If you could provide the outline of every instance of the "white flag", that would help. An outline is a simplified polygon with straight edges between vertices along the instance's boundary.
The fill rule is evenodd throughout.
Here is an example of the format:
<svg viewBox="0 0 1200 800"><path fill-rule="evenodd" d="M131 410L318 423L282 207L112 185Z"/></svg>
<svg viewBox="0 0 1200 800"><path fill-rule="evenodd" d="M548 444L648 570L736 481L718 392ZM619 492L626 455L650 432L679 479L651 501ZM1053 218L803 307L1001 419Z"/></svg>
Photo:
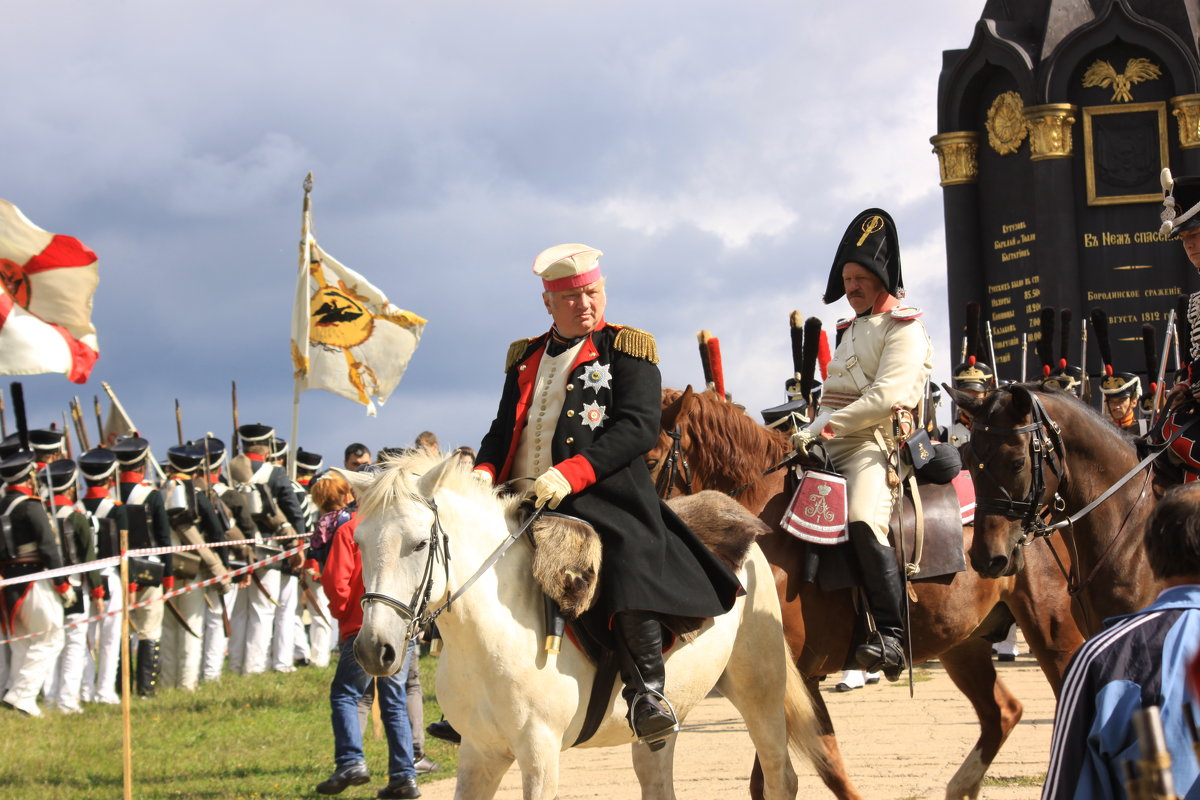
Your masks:
<svg viewBox="0 0 1200 800"><path fill-rule="evenodd" d="M298 279L293 317L291 345L295 377L300 390L321 389L346 397L366 406L369 415L375 416L375 403L383 405L400 381L417 346L426 322L424 318L392 305L384 293L361 276L326 254L310 236L306 242L308 268L301 271Z"/></svg>

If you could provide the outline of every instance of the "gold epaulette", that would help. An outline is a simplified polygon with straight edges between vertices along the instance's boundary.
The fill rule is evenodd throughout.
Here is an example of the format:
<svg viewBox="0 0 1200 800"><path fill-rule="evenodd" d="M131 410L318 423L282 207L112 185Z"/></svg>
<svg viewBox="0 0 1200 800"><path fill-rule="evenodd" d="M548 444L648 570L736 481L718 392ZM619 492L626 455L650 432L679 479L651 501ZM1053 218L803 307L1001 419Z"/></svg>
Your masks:
<svg viewBox="0 0 1200 800"><path fill-rule="evenodd" d="M652 334L636 328L624 326L615 326L620 328L612 345L618 350L634 357L644 359L656 365L659 361L655 339Z"/></svg>
<svg viewBox="0 0 1200 800"><path fill-rule="evenodd" d="M530 344L534 340L527 338L523 338L515 341L510 345L506 358L504 372L507 373L510 369L524 358Z"/></svg>

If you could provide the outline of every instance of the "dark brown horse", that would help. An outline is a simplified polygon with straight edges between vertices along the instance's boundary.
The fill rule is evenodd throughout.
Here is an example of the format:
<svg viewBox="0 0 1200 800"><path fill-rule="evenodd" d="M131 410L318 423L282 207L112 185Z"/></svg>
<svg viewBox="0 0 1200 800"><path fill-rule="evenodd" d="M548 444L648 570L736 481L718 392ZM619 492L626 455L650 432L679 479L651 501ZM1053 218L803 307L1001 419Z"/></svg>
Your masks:
<svg viewBox="0 0 1200 800"><path fill-rule="evenodd" d="M666 389L659 445L646 456L663 487L673 493L715 489L731 492L746 507L759 515L774 531L758 540L774 570L784 617L785 633L819 713L829 766L821 776L832 792L840 798L860 798L845 770L829 715L818 685L822 677L843 670L854 642L855 612L851 589L827 592L800 578L807 545L777 528L787 502L782 469L763 477L762 473L792 451L787 437L757 424L735 406L707 392L698 395L689 388L682 393ZM980 738L947 786L947 798L977 798L981 781L1000 747L1021 717L1022 705L997 676L989 642L980 636L1004 625L1009 618L999 604L1007 605L1024 632L1028 644L1057 695L1065 666L1083 639L1071 617L1064 579L1047 551L1044 559L1030 558L1019 574L991 580L970 572L911 583L917 599L911 606L911 633L914 663L938 657L953 681L971 702L980 721ZM964 528L964 546L971 545L971 527Z"/></svg>
<svg viewBox="0 0 1200 800"><path fill-rule="evenodd" d="M1030 384L1007 385L980 401L955 392L957 402L975 416L968 459L977 494L977 532L969 552L973 567L986 577L1012 576L1060 537L1073 557L1072 590L1083 604L1075 611L1081 628L1095 634L1104 618L1145 607L1159 591L1141 546L1142 530L1155 501L1150 466L1137 470L1141 457L1133 440L1071 394ZM1082 511L1122 477L1128 478L1111 496L1072 523L1061 526L1061 534L1046 530Z"/></svg>

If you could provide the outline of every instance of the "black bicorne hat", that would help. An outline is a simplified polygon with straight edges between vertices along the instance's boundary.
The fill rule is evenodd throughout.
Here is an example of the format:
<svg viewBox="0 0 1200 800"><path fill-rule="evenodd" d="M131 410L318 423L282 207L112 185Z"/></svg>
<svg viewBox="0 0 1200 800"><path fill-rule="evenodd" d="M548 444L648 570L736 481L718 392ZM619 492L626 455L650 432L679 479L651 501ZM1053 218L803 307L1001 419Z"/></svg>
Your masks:
<svg viewBox="0 0 1200 800"><path fill-rule="evenodd" d="M823 301L827 304L833 303L844 295L843 268L846 263L853 262L858 263L878 277L889 294L899 298L903 292L903 283L897 233L894 221L886 211L876 208L870 208L857 215L844 233L835 255Z"/></svg>
<svg viewBox="0 0 1200 800"><path fill-rule="evenodd" d="M16 483L26 478L33 470L35 466L35 456L31 450L19 449L0 462L0 479L7 483Z"/></svg>
<svg viewBox="0 0 1200 800"><path fill-rule="evenodd" d="M117 457L111 450L104 448L96 448L83 453L78 460L78 466L85 479L93 481L102 481L110 477L117 471Z"/></svg>
<svg viewBox="0 0 1200 800"><path fill-rule="evenodd" d="M48 464L40 473L41 480L49 487L52 492L62 492L76 485L79 471L75 461L68 459L60 459Z"/></svg>
<svg viewBox="0 0 1200 800"><path fill-rule="evenodd" d="M1178 236L1181 232L1200 226L1200 176L1184 176L1173 178L1168 170L1163 170L1164 207L1161 216L1163 223L1162 232L1173 238Z"/></svg>

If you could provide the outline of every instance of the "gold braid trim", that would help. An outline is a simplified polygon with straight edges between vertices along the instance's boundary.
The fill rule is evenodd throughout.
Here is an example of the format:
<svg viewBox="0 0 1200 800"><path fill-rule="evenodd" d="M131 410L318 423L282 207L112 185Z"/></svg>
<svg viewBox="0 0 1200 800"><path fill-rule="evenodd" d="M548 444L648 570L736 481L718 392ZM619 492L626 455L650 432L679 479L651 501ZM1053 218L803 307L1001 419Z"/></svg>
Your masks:
<svg viewBox="0 0 1200 800"><path fill-rule="evenodd" d="M534 340L527 338L523 338L515 341L510 345L506 358L504 372L506 373L524 358L530 344Z"/></svg>
<svg viewBox="0 0 1200 800"><path fill-rule="evenodd" d="M659 361L655 339L651 333L632 327L622 326L613 341L614 348L631 356L649 361L656 365Z"/></svg>

